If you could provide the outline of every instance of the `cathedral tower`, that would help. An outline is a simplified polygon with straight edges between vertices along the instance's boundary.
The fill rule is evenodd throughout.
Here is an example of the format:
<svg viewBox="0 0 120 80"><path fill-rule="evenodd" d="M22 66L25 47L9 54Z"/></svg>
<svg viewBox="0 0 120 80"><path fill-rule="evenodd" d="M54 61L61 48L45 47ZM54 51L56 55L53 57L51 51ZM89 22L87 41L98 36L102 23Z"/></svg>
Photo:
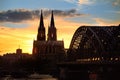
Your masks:
<svg viewBox="0 0 120 80"><path fill-rule="evenodd" d="M48 29L48 41L56 41L57 39L57 33L56 28L54 23L54 19L53 12L52 10L51 21L50 25Z"/></svg>
<svg viewBox="0 0 120 80"><path fill-rule="evenodd" d="M46 42L45 29L43 19L43 15L41 10L41 12L40 21L38 30L37 39L38 40L34 40L33 45L33 53L32 53L36 58L43 59L43 60L46 59L50 60L54 58L54 61L56 61L56 55L57 56L61 57L60 56L63 52L64 54L64 42L59 40L58 42L57 39L57 33L54 21L54 19L53 10L51 16L51 20L50 25L48 29L48 38ZM57 57L59 60L60 58Z"/></svg>
<svg viewBox="0 0 120 80"><path fill-rule="evenodd" d="M42 9L41 12L39 27L38 30L37 41L45 41L46 40L45 31L44 23L43 18Z"/></svg>

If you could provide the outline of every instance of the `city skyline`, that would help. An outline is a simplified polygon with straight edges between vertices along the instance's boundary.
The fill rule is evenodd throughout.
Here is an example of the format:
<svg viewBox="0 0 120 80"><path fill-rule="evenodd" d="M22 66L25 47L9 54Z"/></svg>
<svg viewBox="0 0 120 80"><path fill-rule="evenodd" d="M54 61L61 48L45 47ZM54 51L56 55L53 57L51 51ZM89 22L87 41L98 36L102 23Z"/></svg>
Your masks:
<svg viewBox="0 0 120 80"><path fill-rule="evenodd" d="M43 10L44 18L44 22L46 30L46 33L48 33L48 27L50 23L50 18L51 10L55 11L54 12L55 23L57 30L58 36L58 40L64 40L65 48L68 48L73 35L75 31L79 26L86 25L100 25L98 26L107 25L105 26L112 25L118 25L120 20L120 1L118 0L108 0L110 1L98 0L53 0L49 1L45 0L41 1L42 0L23 0L25 1L17 0L1 0L0 3L0 48L0 55L11 52L14 52L19 46L20 45L23 50L23 52L27 52L32 53L33 40L36 39L38 26L39 26L40 11L41 9Z"/></svg>

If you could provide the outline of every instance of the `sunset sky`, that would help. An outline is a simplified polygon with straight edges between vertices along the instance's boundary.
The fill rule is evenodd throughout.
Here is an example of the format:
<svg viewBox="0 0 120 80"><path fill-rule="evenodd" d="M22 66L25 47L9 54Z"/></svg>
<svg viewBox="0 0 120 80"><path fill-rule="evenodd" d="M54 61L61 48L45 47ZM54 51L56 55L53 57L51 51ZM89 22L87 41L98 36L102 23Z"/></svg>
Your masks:
<svg viewBox="0 0 120 80"><path fill-rule="evenodd" d="M44 22L46 29L46 34L47 36L48 25L50 24L51 10L53 10L54 11L55 25L57 29L58 39L59 40L64 40L65 48L68 48L72 37L74 33L77 28L83 25L116 25L120 24L120 0L0 0L0 55L2 55L6 53L13 53L19 46L20 44L20 48L24 50L22 51L25 52L32 53L33 40L36 39L38 26L39 24L39 17L40 11L42 8L44 17Z"/></svg>

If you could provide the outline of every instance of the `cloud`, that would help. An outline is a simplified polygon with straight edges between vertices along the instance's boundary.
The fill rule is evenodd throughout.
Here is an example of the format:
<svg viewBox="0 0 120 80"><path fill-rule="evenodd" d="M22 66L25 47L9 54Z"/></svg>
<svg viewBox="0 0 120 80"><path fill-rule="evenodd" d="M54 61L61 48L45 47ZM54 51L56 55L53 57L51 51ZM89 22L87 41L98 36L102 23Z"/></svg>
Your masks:
<svg viewBox="0 0 120 80"><path fill-rule="evenodd" d="M94 21L95 19L96 25L102 26L106 26L107 24L107 26L112 25L118 25L119 23L119 21L114 21L106 19L98 18L93 18Z"/></svg>
<svg viewBox="0 0 120 80"><path fill-rule="evenodd" d="M0 22L19 22L27 20L32 20L36 18L39 18L40 12L42 11L38 10L34 10L20 9L14 9L16 10L12 10L4 11L0 12ZM58 16L69 17L81 16L85 14L78 13L76 9L71 9L69 10L64 11L60 10L52 10L54 11L54 15ZM43 10L44 16L45 18L49 16L50 16L51 12L52 11L48 9L44 9L46 10Z"/></svg>
<svg viewBox="0 0 120 80"><path fill-rule="evenodd" d="M120 14L120 10L115 10L111 11L109 11L107 12L118 14Z"/></svg>
<svg viewBox="0 0 120 80"><path fill-rule="evenodd" d="M106 2L111 4L112 2L112 5L117 6L120 4L120 0L78 0L78 3L82 5L89 5L97 3L102 3L100 2L105 3L106 3Z"/></svg>
<svg viewBox="0 0 120 80"><path fill-rule="evenodd" d="M95 2L97 1L95 0L65 0L66 2L73 3L79 5L89 5L94 3Z"/></svg>
<svg viewBox="0 0 120 80"><path fill-rule="evenodd" d="M63 11L61 10L54 10L54 12L56 16L65 17L77 17L86 15L87 14L77 13L77 10L76 9L72 9L70 10Z"/></svg>
<svg viewBox="0 0 120 80"><path fill-rule="evenodd" d="M82 5L87 5L92 4L96 1L94 0L78 0L78 3Z"/></svg>
<svg viewBox="0 0 120 80"><path fill-rule="evenodd" d="M0 30L0 37L3 36L5 37L3 38L7 38L11 37L15 39L32 39L30 38L32 37L28 36L27 32L28 33L26 30L27 33L23 33L27 35L22 36L24 35L18 34L24 30L20 29L17 29L5 27L1 27ZM31 34L30 32L29 34ZM25 28L24 29L25 31Z"/></svg>
<svg viewBox="0 0 120 80"><path fill-rule="evenodd" d="M115 12L119 14L120 14L120 11Z"/></svg>
<svg viewBox="0 0 120 80"><path fill-rule="evenodd" d="M90 5L95 4L100 2L105 3L106 2L110 4L111 5L116 6L120 6L120 0L64 0L64 1L75 4L78 6L83 5Z"/></svg>
<svg viewBox="0 0 120 80"><path fill-rule="evenodd" d="M114 0L112 3L113 6L119 6L120 4L120 0Z"/></svg>
<svg viewBox="0 0 120 80"><path fill-rule="evenodd" d="M2 22L6 21L10 22L8 21L13 22L19 22L23 20L33 19L32 18L32 12L27 10L21 9L17 9L19 10L11 10L0 12L0 22L4 21Z"/></svg>
<svg viewBox="0 0 120 80"><path fill-rule="evenodd" d="M3 28L0 28L0 30L4 30L6 28L1 27Z"/></svg>
<svg viewBox="0 0 120 80"><path fill-rule="evenodd" d="M78 1L76 0L64 0L67 2L72 3L76 3Z"/></svg>
<svg viewBox="0 0 120 80"><path fill-rule="evenodd" d="M96 23L100 25L106 25L106 21L100 18L93 18L93 21L94 19Z"/></svg>

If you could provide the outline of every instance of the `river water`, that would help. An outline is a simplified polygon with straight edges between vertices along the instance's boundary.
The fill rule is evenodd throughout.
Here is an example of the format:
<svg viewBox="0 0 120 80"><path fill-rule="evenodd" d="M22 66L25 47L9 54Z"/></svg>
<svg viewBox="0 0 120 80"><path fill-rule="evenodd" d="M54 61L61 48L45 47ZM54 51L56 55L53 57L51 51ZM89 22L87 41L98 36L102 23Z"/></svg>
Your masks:
<svg viewBox="0 0 120 80"><path fill-rule="evenodd" d="M0 78L0 80L58 80L58 79L53 77L50 75L46 75L42 74L44 75L36 74L37 73L33 74L32 74L25 78L14 78L10 76L12 75L7 75L3 77Z"/></svg>

